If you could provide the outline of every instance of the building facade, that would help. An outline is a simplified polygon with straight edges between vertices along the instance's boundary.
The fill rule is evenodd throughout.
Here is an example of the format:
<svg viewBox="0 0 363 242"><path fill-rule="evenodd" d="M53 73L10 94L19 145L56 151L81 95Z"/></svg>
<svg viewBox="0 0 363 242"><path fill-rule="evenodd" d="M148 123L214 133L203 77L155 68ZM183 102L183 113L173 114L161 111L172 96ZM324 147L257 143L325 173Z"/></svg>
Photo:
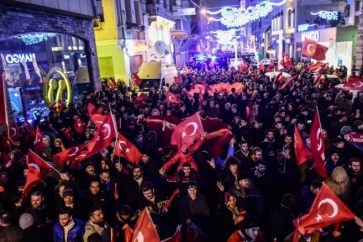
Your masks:
<svg viewBox="0 0 363 242"><path fill-rule="evenodd" d="M93 30L93 19L97 16L102 17L102 9L97 1L87 0L73 0L57 1L5 0L0 3L0 69L4 71L8 94L14 116L19 121L34 119L35 114L41 112L46 115L49 106L62 102L68 106L79 99L85 90L91 90L100 86L99 72L97 60L97 55Z"/></svg>

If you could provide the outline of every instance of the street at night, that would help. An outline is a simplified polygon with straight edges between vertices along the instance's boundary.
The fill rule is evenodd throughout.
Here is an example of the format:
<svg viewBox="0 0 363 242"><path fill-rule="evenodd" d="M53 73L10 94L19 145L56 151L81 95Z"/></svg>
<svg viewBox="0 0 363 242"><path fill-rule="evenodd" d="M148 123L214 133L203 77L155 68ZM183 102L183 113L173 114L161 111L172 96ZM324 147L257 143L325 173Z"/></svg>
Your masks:
<svg viewBox="0 0 363 242"><path fill-rule="evenodd" d="M363 5L361 0L139 0L0 0L0 242L363 242Z"/></svg>

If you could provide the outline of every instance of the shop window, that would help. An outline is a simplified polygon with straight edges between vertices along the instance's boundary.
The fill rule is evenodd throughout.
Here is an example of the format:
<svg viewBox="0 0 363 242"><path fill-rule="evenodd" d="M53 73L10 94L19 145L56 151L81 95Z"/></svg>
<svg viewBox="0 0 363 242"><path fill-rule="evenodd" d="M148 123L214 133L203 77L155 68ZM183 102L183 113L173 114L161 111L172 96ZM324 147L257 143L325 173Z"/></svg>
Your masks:
<svg viewBox="0 0 363 242"><path fill-rule="evenodd" d="M25 118L31 122L40 112L43 117L48 115L50 106L56 102L60 102L69 106L76 99L82 98L83 91L92 90L88 68L88 54L85 49L85 44L83 40L74 36L58 33L26 33L19 35L6 38L0 40L0 64L5 72L5 78L14 116L17 122L23 122Z"/></svg>

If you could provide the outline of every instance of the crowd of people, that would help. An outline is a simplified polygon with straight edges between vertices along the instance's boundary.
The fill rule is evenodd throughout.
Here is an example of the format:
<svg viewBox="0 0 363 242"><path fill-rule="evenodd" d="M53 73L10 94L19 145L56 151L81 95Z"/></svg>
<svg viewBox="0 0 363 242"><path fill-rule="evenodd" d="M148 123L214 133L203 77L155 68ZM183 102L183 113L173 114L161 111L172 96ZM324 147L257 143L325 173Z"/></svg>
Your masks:
<svg viewBox="0 0 363 242"><path fill-rule="evenodd" d="M269 77L262 71L252 65L243 71L232 68L191 69L181 77L183 81L157 88L151 88L145 100L136 104L137 94L120 81L114 89L104 81L101 90L85 93L83 99L61 110L52 110L43 121L37 120L33 126L38 127L43 135L37 155L54 166L52 156L66 149L90 141L98 128L90 119L87 107L89 103L94 104L100 114L115 113L120 133L133 143L143 155L137 165L113 154L114 144L82 162L73 170L69 162L57 167L32 187L27 196L22 196L27 174L26 156L29 149L34 150L34 136L25 125L18 124L21 134L17 140L9 141L7 134L3 134L0 149L0 242L36 242L121 241L127 241L127 228L133 229L140 213L147 207L161 240L173 236L178 225L182 225L182 241L194 241L187 236L189 227L194 227L200 241L220 242L225 241L291 241L295 230L292 221L309 210L324 181L357 216L355 220L329 226L306 236L301 236L299 241L346 242L356 242L363 238L363 227L360 219L363 215L363 193L362 150L345 139L347 132L363 133L363 92L354 96L350 93L336 88L325 79L314 85L314 74L308 71L307 64L303 63L296 79L291 85L281 90L274 77ZM203 120L207 117L220 120L228 129L231 137L216 153L195 144L178 154L176 148L165 141L165 133L150 129L146 121L149 116L176 124L197 112ZM305 143L309 146L309 133L314 114L318 107L326 150L325 166L329 176L326 180L316 174L311 161L297 166L294 151L294 126L298 128ZM221 82L228 83L239 82L243 84L243 91L220 92L189 95L189 91L197 84L208 86ZM172 104L166 98L168 91L180 96L181 104ZM77 118L86 124L83 132L76 132L73 124ZM343 68L335 70L325 69L325 73L336 71L343 79L347 72ZM297 72L294 67L284 70L294 76ZM196 143L201 143L207 134L203 134ZM170 199L175 190L179 191L172 201ZM115 233L115 238L111 238L111 230Z"/></svg>

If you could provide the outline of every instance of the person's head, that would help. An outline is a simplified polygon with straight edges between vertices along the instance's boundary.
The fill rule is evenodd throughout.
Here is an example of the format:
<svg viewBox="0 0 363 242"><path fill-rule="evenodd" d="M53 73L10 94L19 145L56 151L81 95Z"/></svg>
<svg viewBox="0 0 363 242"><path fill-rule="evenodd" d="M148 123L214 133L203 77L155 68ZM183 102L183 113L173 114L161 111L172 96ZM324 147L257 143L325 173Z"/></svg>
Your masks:
<svg viewBox="0 0 363 242"><path fill-rule="evenodd" d="M330 157L331 161L335 164L338 162L340 157L338 151L334 150L333 150L330 155Z"/></svg>
<svg viewBox="0 0 363 242"><path fill-rule="evenodd" d="M239 164L238 160L234 157L228 157L225 164L229 171L233 174L237 173L238 169L238 164Z"/></svg>
<svg viewBox="0 0 363 242"><path fill-rule="evenodd" d="M197 198L198 186L196 181L191 181L188 183L187 190L188 194L191 199L194 200Z"/></svg>
<svg viewBox="0 0 363 242"><path fill-rule="evenodd" d="M30 227L34 224L34 220L33 216L29 213L24 213L20 216L19 221L19 227L23 230L24 230Z"/></svg>
<svg viewBox="0 0 363 242"><path fill-rule="evenodd" d="M243 228L245 233L249 238L250 236L251 241L255 241L256 238L260 230L260 228L258 224L252 219L247 217L247 218L244 222Z"/></svg>
<svg viewBox="0 0 363 242"><path fill-rule="evenodd" d="M189 162L185 162L184 164L183 162L182 169L182 170L184 177L189 177L191 173L192 168L190 163Z"/></svg>
<svg viewBox="0 0 363 242"><path fill-rule="evenodd" d="M351 170L353 174L359 174L361 171L361 159L357 157L355 157L351 158L348 162L348 166L350 170Z"/></svg>
<svg viewBox="0 0 363 242"><path fill-rule="evenodd" d="M247 153L249 150L249 146L248 142L243 140L240 145L240 147L241 151Z"/></svg>
<svg viewBox="0 0 363 242"><path fill-rule="evenodd" d="M89 186L89 190L92 195L97 195L99 193L100 189L100 182L96 179L94 179L90 181Z"/></svg>
<svg viewBox="0 0 363 242"><path fill-rule="evenodd" d="M42 193L40 191L36 191L31 194L31 206L33 209L37 209L41 207L42 206L44 201L44 197Z"/></svg>
<svg viewBox="0 0 363 242"><path fill-rule="evenodd" d="M273 140L275 136L274 133L274 131L272 130L268 130L266 134L266 138L269 140Z"/></svg>
<svg viewBox="0 0 363 242"><path fill-rule="evenodd" d="M100 174L100 181L103 183L108 183L110 180L110 174L109 170L102 170Z"/></svg>
<svg viewBox="0 0 363 242"><path fill-rule="evenodd" d="M63 200L66 206L67 204L68 206L73 204L74 202L74 193L72 189L65 189L63 193Z"/></svg>
<svg viewBox="0 0 363 242"><path fill-rule="evenodd" d="M284 143L288 145L291 145L292 141L293 140L291 135L287 134L286 134L284 138Z"/></svg>
<svg viewBox="0 0 363 242"><path fill-rule="evenodd" d="M91 208L90 213L90 218L92 222L99 225L103 225L105 221L104 218L104 213L101 207L99 206L95 206Z"/></svg>
<svg viewBox="0 0 363 242"><path fill-rule="evenodd" d="M225 202L226 206L230 208L235 208L236 206L236 197L229 193L230 192L225 192L224 194Z"/></svg>
<svg viewBox="0 0 363 242"><path fill-rule="evenodd" d="M288 209L292 209L294 208L296 204L296 200L293 194L289 193L285 193L281 199L281 206L282 206Z"/></svg>
<svg viewBox="0 0 363 242"><path fill-rule="evenodd" d="M252 151L252 156L253 154L255 158L258 159L262 159L263 157L263 152L261 148L259 147L255 147Z"/></svg>
<svg viewBox="0 0 363 242"><path fill-rule="evenodd" d="M310 192L316 195L320 190L322 183L323 182L319 179L315 179L317 180L313 180L310 185L309 188Z"/></svg>
<svg viewBox="0 0 363 242"><path fill-rule="evenodd" d="M155 190L152 184L148 182L147 182L143 184L142 183L141 190L145 199L149 201L153 201L155 197Z"/></svg>
<svg viewBox="0 0 363 242"><path fill-rule="evenodd" d="M244 190L246 189L250 189L252 185L252 183L249 175L247 174L249 173L242 173L239 178L238 183L239 187Z"/></svg>
<svg viewBox="0 0 363 242"><path fill-rule="evenodd" d="M85 168L86 173L92 176L96 175L95 174L95 168L93 163L89 162L89 164L88 162Z"/></svg>
<svg viewBox="0 0 363 242"><path fill-rule="evenodd" d="M140 179L142 177L143 173L141 166L135 166L132 170L132 174L134 179Z"/></svg>
<svg viewBox="0 0 363 242"><path fill-rule="evenodd" d="M257 160L256 163L256 170L260 175L264 175L266 171L266 162L263 160Z"/></svg>
<svg viewBox="0 0 363 242"><path fill-rule="evenodd" d="M59 210L58 215L58 219L61 226L64 227L68 225L72 222L73 218L72 217L72 209L68 207L63 207Z"/></svg>
<svg viewBox="0 0 363 242"><path fill-rule="evenodd" d="M142 162L146 164L149 163L150 159L150 156L146 155L148 154L143 154L141 160Z"/></svg>

